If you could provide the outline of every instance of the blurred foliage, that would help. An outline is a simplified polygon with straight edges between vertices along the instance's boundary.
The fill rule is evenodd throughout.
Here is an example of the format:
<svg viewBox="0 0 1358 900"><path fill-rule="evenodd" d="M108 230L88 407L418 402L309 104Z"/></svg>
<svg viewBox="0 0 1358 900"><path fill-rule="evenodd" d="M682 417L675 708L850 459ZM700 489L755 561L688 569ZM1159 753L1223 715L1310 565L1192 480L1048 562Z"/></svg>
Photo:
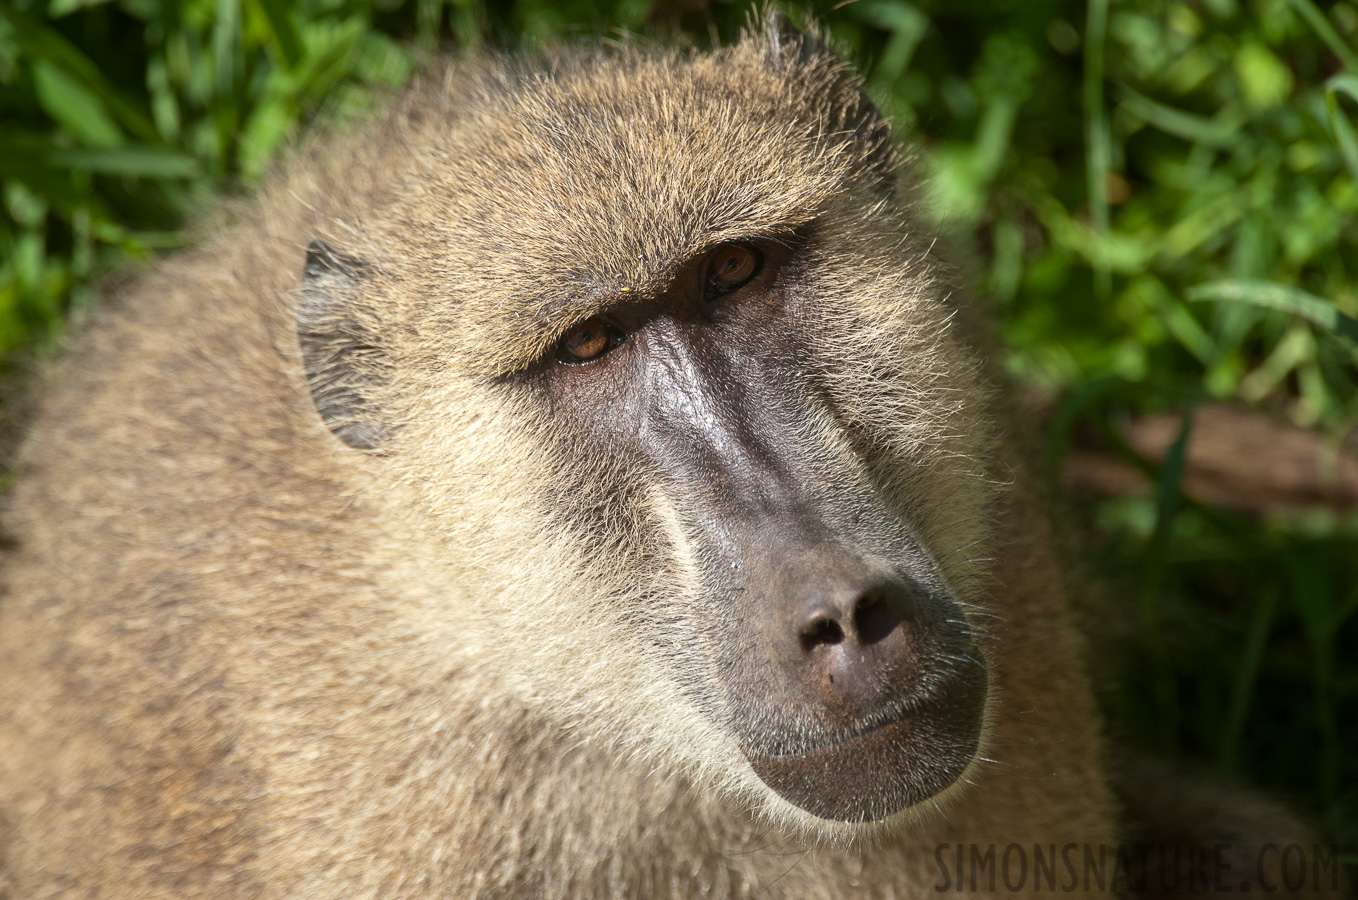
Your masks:
<svg viewBox="0 0 1358 900"><path fill-rule="evenodd" d="M1162 466L1138 458L1117 436L1129 415L1229 398L1265 409L1338 440L1358 422L1354 344L1358 301L1358 4L1286 0L865 0L799 4L828 26L838 46L866 68L870 93L917 146L942 228L976 247L981 283L1000 308L1013 373L1052 408L1051 457L1058 464L1076 434L1093 433L1157 477L1157 490L1083 508L1137 633L1106 694L1116 729L1136 742L1204 761L1294 794L1320 812L1352 849L1358 836L1358 521L1332 513L1256 518L1196 504L1179 494L1185 433ZM518 47L640 31L700 46L732 37L746 19L749 4L677 0L0 0L0 354L11 361L55 347L66 318L91 303L100 273L183 243L183 226L220 194L247 190L310 121L360 114L441 48Z"/></svg>

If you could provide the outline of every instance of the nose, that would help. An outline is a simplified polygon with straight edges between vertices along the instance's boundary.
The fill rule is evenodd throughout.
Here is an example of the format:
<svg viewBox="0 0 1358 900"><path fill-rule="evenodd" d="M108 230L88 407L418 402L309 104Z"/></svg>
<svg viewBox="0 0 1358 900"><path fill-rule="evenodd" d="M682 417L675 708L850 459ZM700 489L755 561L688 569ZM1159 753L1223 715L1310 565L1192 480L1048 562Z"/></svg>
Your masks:
<svg viewBox="0 0 1358 900"><path fill-rule="evenodd" d="M920 618L913 593L900 579L873 574L840 573L801 585L790 635L783 642L784 663L793 670L794 679L830 711L852 716L872 712L887 694L898 697L909 693L918 676L918 657L915 638Z"/></svg>

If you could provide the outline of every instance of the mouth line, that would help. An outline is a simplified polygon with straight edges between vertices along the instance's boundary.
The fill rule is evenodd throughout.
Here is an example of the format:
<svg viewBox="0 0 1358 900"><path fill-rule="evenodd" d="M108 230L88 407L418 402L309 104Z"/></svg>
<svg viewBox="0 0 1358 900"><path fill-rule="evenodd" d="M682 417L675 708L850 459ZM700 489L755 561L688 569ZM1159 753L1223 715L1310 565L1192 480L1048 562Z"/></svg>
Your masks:
<svg viewBox="0 0 1358 900"><path fill-rule="evenodd" d="M826 754L859 740L873 733L897 724L908 715L916 711L917 704L898 701L876 714L866 723L845 734L837 736L828 741L799 752L794 752L762 755L765 760L791 760Z"/></svg>
<svg viewBox="0 0 1358 900"><path fill-rule="evenodd" d="M835 735L828 740L800 750L777 753L754 753L760 758L771 761L783 761L801 759L830 753L881 730L899 724L905 719L924 710L935 700L932 686L924 696L912 699L894 701L870 716L868 720L849 731Z"/></svg>

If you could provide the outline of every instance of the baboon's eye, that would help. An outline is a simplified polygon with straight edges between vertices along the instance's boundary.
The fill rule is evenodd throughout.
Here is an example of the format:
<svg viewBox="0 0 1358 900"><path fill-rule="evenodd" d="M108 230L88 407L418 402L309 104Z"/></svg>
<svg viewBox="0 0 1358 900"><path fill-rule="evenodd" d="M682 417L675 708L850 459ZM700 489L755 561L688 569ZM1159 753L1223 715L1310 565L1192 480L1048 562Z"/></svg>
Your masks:
<svg viewBox="0 0 1358 900"><path fill-rule="evenodd" d="M705 280L705 294L709 300L738 289L752 279L761 269L763 262L762 256L753 248L744 244L733 243L722 245L709 255Z"/></svg>
<svg viewBox="0 0 1358 900"><path fill-rule="evenodd" d="M557 359L563 363L575 365L590 363L605 355L623 342L625 335L619 330L598 317L593 317L573 327L559 341L556 348Z"/></svg>

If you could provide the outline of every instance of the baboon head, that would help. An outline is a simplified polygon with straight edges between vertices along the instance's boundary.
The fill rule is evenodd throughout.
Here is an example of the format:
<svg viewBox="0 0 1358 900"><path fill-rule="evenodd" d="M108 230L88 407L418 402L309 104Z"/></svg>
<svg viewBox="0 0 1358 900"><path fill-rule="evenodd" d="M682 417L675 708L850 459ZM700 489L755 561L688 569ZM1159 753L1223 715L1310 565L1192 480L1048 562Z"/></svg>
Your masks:
<svg viewBox="0 0 1358 900"><path fill-rule="evenodd" d="M365 470L430 591L407 611L433 654L460 660L589 740L609 740L685 773L696 786L810 829L883 820L950 789L979 753L988 686L973 612L989 490L976 366L956 338L949 304L883 121L846 68L816 42L772 23L717 54L689 56L629 48L547 59L536 67L451 72L400 107L374 136L333 153L301 189L321 224L299 242L300 337L306 374L333 452Z"/></svg>

